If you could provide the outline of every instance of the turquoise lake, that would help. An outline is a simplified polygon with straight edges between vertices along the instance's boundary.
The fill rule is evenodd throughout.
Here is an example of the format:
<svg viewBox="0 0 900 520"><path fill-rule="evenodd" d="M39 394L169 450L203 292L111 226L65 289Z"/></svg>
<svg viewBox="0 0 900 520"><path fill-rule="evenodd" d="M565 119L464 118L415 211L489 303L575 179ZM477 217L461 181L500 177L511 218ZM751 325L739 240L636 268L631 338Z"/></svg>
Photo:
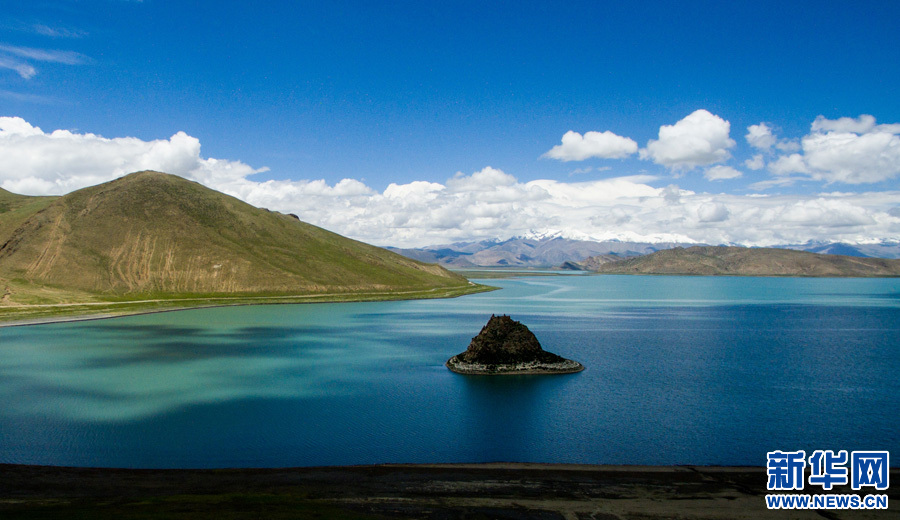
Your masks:
<svg viewBox="0 0 900 520"><path fill-rule="evenodd" d="M447 300L231 307L0 329L0 462L61 465L164 468L257 467L397 463L515 461L620 464L682 464L765 465L767 450L900 450L900 279L836 279L630 276L553 276L484 281L503 290ZM547 350L584 363L586 370L578 374L546 376L461 376L444 368L445 359L464 350L492 314L508 314L529 326Z"/></svg>

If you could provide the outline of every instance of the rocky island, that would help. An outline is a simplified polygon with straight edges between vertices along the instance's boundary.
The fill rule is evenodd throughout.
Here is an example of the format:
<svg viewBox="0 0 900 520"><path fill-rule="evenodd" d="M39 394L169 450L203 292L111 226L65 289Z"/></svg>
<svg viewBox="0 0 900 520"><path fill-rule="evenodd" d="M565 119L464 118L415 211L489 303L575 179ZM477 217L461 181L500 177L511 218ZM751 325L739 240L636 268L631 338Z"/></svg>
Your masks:
<svg viewBox="0 0 900 520"><path fill-rule="evenodd" d="M579 363L543 350L535 335L524 325L508 316L497 316L493 315L477 336L473 338L467 350L449 359L445 364L451 371L462 374L496 375L509 374L562 374L582 371L584 367Z"/></svg>

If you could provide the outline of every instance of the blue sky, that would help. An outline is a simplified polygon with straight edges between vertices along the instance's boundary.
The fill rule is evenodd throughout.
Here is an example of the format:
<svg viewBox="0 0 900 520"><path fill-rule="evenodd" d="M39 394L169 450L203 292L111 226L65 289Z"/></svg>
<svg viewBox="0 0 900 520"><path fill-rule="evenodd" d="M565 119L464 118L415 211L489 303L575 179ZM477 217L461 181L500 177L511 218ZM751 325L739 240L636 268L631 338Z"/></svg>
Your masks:
<svg viewBox="0 0 900 520"><path fill-rule="evenodd" d="M0 145L0 185L15 192L58 193L121 175L125 164L167 169L263 206L294 212L324 227L375 243L407 245L555 230L599 238L702 241L760 244L812 240L874 241L900 239L896 194L900 169L900 109L900 42L897 35L899 2L425 2L197 2L101 0L0 1L0 117L7 117ZM606 139L547 155L569 131ZM59 134L51 147L40 143L56 130L68 131L77 152L75 160ZM771 223L752 234L745 230L747 219ZM759 138L755 146L745 137L754 124ZM662 139L662 127L674 128L675 139ZM426 219L415 212L447 213ZM586 199L573 206L571 191ZM770 214L752 213L761 203Z"/></svg>

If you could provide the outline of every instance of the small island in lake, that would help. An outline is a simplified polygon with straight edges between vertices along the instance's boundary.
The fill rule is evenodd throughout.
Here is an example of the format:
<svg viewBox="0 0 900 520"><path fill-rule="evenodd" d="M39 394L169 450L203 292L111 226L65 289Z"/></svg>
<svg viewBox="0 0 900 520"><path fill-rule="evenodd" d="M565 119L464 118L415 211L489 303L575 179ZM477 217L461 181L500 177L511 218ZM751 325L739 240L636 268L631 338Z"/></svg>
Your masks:
<svg viewBox="0 0 900 520"><path fill-rule="evenodd" d="M562 374L582 371L584 367L579 363L543 350L535 335L523 324L506 316L497 316L493 315L477 336L473 338L467 350L449 359L445 364L451 371L462 374L500 375L505 374Z"/></svg>

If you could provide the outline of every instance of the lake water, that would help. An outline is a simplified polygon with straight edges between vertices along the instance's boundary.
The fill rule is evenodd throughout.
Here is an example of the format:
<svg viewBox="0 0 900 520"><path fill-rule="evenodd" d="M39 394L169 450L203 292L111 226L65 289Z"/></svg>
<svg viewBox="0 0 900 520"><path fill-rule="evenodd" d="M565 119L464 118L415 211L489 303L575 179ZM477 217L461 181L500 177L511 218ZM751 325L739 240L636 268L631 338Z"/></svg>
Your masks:
<svg viewBox="0 0 900 520"><path fill-rule="evenodd" d="M889 450L900 454L900 280L625 276L560 276L486 281L504 290L449 300L235 307L164 313L105 320L0 329L0 462L119 467L255 467L386 463L514 461L585 463L765 465L767 450ZM461 376L444 368L444 360L464 350L492 313L509 314L528 325L547 350L582 362L587 369L579 374L546 376Z"/></svg>

